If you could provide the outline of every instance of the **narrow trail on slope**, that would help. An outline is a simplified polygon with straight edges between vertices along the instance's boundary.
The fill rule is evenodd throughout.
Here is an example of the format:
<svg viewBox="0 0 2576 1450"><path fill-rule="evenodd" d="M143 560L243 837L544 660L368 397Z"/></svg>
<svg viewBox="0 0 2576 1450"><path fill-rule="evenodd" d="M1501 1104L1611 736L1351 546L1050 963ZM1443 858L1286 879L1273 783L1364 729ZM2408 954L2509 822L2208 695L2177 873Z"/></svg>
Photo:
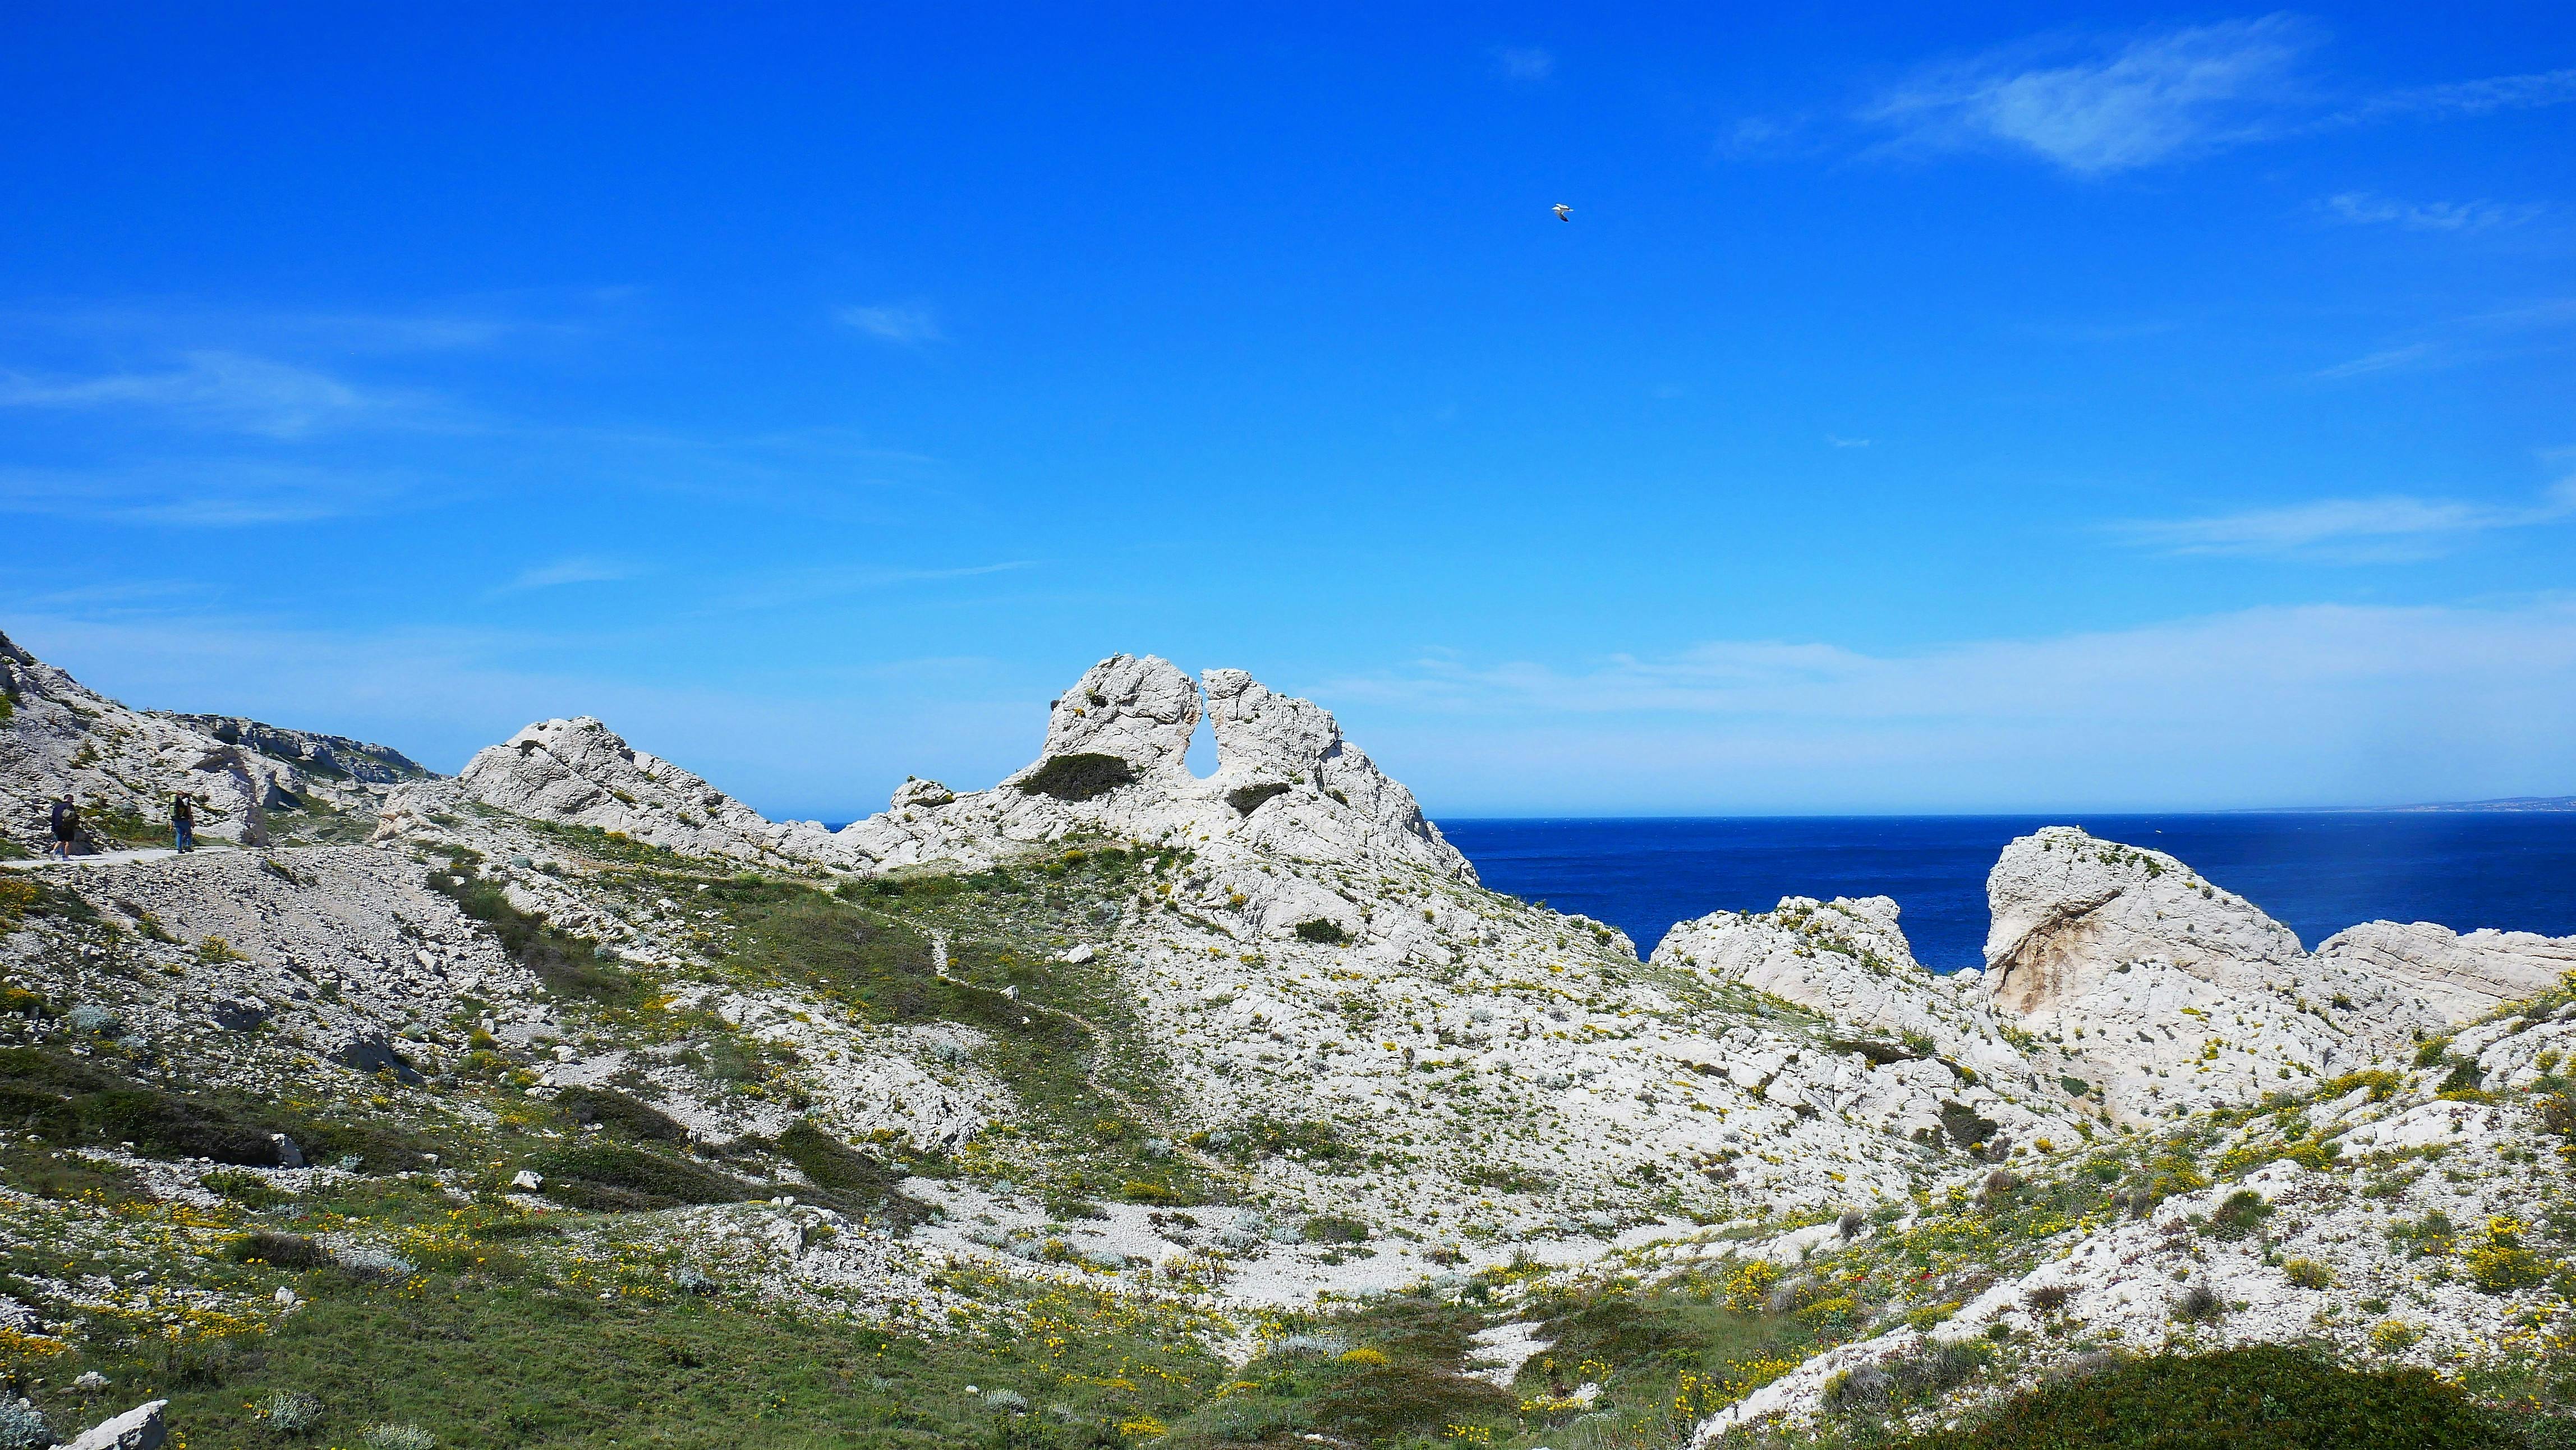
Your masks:
<svg viewBox="0 0 2576 1450"><path fill-rule="evenodd" d="M1094 1067L1086 1065L1083 1078L1086 1084L1133 1115L1151 1121L1160 1119L1160 1112L1134 1099L1121 1090L1101 1081ZM1029 1010L1046 1012L1080 1026L1095 1044L1107 1040L1107 1034L1086 1018L1068 1010L1031 1003L1023 1003ZM1231 1172L1224 1164L1175 1138L1170 1140L1173 1155L1182 1156L1223 1178Z"/></svg>

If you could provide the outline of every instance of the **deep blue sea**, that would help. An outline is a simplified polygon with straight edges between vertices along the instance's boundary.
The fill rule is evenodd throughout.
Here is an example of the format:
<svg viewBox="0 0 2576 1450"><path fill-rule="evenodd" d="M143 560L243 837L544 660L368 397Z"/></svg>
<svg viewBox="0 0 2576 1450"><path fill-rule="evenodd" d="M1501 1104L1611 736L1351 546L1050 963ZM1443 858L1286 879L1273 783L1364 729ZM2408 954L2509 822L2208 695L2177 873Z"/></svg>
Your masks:
<svg viewBox="0 0 2576 1450"><path fill-rule="evenodd" d="M1649 953L1673 923L1720 910L1769 910L1783 896L1891 896L1919 961L1942 971L1978 964L1988 923L1984 881L2003 844L2046 824L2077 825L2102 838L2165 851L2262 907L2311 947L2346 926L2369 920L2433 921L2462 931L2485 927L2576 935L2576 812L2304 813L2119 816L1442 820L1441 830L1473 860L1487 887L1612 923Z"/></svg>

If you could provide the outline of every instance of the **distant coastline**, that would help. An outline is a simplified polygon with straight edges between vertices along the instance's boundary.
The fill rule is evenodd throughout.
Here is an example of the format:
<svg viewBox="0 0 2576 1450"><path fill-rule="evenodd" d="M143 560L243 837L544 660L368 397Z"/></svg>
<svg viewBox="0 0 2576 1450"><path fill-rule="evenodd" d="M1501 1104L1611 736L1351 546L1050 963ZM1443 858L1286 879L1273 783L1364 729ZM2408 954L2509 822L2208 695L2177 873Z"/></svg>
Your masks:
<svg viewBox="0 0 2576 1450"><path fill-rule="evenodd" d="M2576 811L2576 796L2559 796L2553 797L2525 796L2466 802L2429 803L2376 809L2396 812L2557 812Z"/></svg>

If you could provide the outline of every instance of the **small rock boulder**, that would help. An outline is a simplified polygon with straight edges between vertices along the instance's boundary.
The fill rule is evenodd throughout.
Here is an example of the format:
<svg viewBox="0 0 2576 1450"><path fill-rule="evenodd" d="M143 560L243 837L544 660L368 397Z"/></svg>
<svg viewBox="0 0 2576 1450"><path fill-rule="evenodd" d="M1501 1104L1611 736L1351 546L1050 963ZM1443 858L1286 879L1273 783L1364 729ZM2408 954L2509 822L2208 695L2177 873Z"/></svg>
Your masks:
<svg viewBox="0 0 2576 1450"><path fill-rule="evenodd" d="M61 1450L155 1450L166 1442L167 1434L164 1419L167 1400L154 1400L95 1426L64 1446Z"/></svg>
<svg viewBox="0 0 2576 1450"><path fill-rule="evenodd" d="M417 1070L397 1053L387 1038L380 1034L364 1034L350 1037L329 1055L332 1061L360 1072L370 1074L390 1070L397 1079L408 1084L417 1085L424 1081Z"/></svg>

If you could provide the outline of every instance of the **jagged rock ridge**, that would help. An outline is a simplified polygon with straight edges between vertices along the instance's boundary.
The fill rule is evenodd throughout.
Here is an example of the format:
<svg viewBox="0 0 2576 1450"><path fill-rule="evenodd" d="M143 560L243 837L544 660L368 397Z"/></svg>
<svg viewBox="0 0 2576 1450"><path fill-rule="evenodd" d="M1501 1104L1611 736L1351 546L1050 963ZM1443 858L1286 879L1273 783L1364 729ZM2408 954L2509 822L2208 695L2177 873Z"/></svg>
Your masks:
<svg viewBox="0 0 2576 1450"><path fill-rule="evenodd" d="M229 745L238 745L294 766L306 774L340 779L367 785L391 785L436 774L390 746L333 735L285 728L241 717L156 711L151 714L181 724Z"/></svg>

